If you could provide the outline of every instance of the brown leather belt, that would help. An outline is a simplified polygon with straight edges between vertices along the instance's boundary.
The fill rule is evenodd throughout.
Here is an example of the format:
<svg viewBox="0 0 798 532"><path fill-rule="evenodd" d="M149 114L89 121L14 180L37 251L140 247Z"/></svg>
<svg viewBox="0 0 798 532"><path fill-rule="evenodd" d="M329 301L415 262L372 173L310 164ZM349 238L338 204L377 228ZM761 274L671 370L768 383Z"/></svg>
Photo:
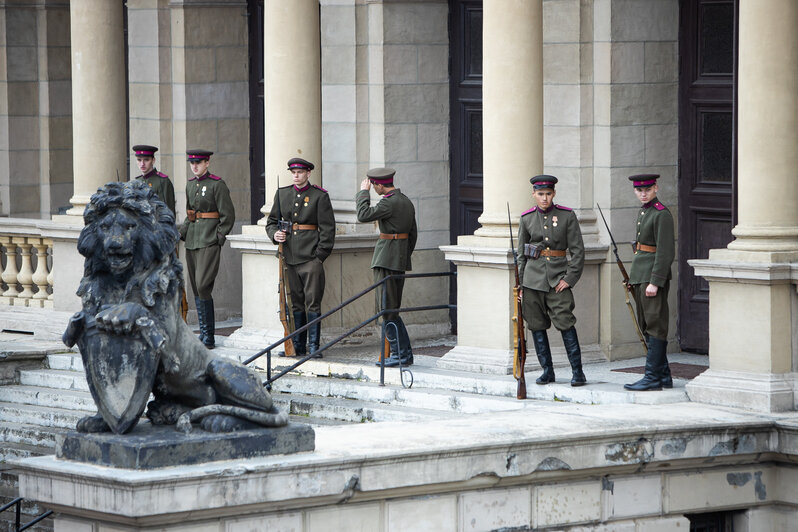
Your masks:
<svg viewBox="0 0 798 532"><path fill-rule="evenodd" d="M218 211L210 212L200 212L192 210L187 210L186 213L188 218L190 222L194 222L198 219L219 219L220 215Z"/></svg>
<svg viewBox="0 0 798 532"><path fill-rule="evenodd" d="M380 239L391 240L401 240L410 238L408 233L397 233L393 234L385 233L380 233Z"/></svg>
<svg viewBox="0 0 798 532"><path fill-rule="evenodd" d="M546 257L565 257L566 255L566 250L555 250L547 249L545 250L541 250L541 251L540 255Z"/></svg>
<svg viewBox="0 0 798 532"><path fill-rule="evenodd" d="M317 230L318 226L316 225L306 224L302 224L294 223L292 227L293 230Z"/></svg>
<svg viewBox="0 0 798 532"><path fill-rule="evenodd" d="M643 251L653 253L657 252L656 251L656 246L651 246L639 243L636 243L635 249L636 253L638 251Z"/></svg>

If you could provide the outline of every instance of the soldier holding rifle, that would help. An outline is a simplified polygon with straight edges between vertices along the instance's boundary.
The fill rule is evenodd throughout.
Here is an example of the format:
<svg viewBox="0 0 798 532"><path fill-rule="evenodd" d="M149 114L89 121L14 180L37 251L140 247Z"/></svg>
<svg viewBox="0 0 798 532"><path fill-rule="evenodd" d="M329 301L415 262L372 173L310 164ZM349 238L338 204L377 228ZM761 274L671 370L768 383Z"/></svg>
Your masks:
<svg viewBox="0 0 798 532"><path fill-rule="evenodd" d="M294 184L279 188L275 193L272 208L267 221L266 231L274 243L282 244L287 275L295 330L321 316L321 304L325 287L325 275L323 263L332 252L335 235L335 219L329 195L323 188L310 184L309 179L315 164L300 158L291 158L287 164ZM306 331L296 336L293 342L296 355L305 356L308 350L312 355L318 350L320 341L320 323L316 323ZM280 221L288 221L290 225L280 229ZM320 353L315 358L322 358Z"/></svg>
<svg viewBox="0 0 798 532"><path fill-rule="evenodd" d="M635 193L642 206L637 216L634 247L634 256L628 282L634 293L637 306L637 318L648 345L644 378L634 383L624 385L625 389L635 391L660 390L673 385L666 354L669 319L668 294L671 276L671 264L675 257L674 225L671 213L657 198L659 174L641 174L628 177L633 184Z"/></svg>
<svg viewBox="0 0 798 532"><path fill-rule="evenodd" d="M576 319L573 314L574 304L572 289L582 275L585 254L581 230L576 216L570 208L554 204L556 177L549 175L537 175L530 180L537 205L522 214L520 223L518 240L519 262L523 288L522 295L524 317L528 327L532 332L534 346L543 372L535 383L543 385L556 381L547 332L552 323L561 333L572 372L571 386L581 386L587 384L582 368L581 351L575 327ZM569 261L567 251L571 255Z"/></svg>

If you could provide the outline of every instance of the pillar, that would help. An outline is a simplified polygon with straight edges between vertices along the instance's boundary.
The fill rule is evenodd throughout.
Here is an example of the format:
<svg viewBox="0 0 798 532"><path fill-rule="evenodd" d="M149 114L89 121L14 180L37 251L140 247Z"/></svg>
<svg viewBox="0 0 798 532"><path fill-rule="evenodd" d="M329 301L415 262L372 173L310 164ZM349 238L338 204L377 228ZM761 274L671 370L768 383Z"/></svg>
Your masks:
<svg viewBox="0 0 798 532"><path fill-rule="evenodd" d="M321 186L321 98L319 0L266 0L264 8L265 189L265 204L261 210L264 215L257 224L242 227L242 234L229 237L232 247L242 252L242 327L230 339L237 345L263 346L283 337L283 328L279 321L277 283L278 275L277 248L266 235L265 227L276 189L291 183L286 164L291 157L301 157L314 163L315 168L311 175L311 182Z"/></svg>
<svg viewBox="0 0 798 532"><path fill-rule="evenodd" d="M709 259L690 261L697 274L706 278L710 285L710 369L687 386L692 400L740 407L769 412L796 409L795 374L798 355L798 212L798 180L794 177L798 163L798 98L798 35L793 31L798 19L798 4L790 0L768 0L760 3L741 2L739 18L738 100L738 225L731 231L736 238L726 249L710 250Z"/></svg>
<svg viewBox="0 0 798 532"><path fill-rule="evenodd" d="M126 132L127 121L126 114L124 41L123 22L123 3L104 0L82 0L70 4L72 71L73 154L74 193L70 201L73 206L66 214L80 217L92 194L101 186L110 181L126 180L126 155L127 151Z"/></svg>
<svg viewBox="0 0 798 532"><path fill-rule="evenodd" d="M508 194L507 190L529 190L529 177L543 172L543 33L541 0L493 0L483 4L483 212L479 219L481 226L473 235L459 237L457 245L441 247L447 258L458 266L457 311L458 345L439 361L439 367L492 373L509 374L512 368L513 338L511 319L513 308L511 288L515 281L509 243L508 204L513 225L513 235L517 241L517 224L521 213L528 208L529 194Z"/></svg>
<svg viewBox="0 0 798 532"><path fill-rule="evenodd" d="M311 175L311 183L321 185L321 63L319 0L294 0L287 2L280 0L266 0L265 7L264 45L265 99L265 177L266 203L262 210L267 217L279 179L281 187L289 183L286 162L293 157L300 157L314 163L315 168ZM258 223L265 225L265 218Z"/></svg>

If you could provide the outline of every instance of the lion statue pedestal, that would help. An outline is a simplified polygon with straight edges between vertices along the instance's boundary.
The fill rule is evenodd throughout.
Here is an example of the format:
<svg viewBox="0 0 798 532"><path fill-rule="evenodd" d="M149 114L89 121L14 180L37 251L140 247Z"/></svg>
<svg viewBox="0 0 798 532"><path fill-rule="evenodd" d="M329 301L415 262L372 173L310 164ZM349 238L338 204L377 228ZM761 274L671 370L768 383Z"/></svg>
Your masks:
<svg viewBox="0 0 798 532"><path fill-rule="evenodd" d="M181 318L180 303L183 285L182 266L175 253L179 236L173 214L145 183L135 182L109 183L94 193L84 212L85 226L78 239L78 250L85 257L84 274L77 293L82 299L82 310L72 317L63 337L65 345L79 347L91 393L99 412L77 422L77 432L127 434L133 431L145 410L149 428L169 426L183 434L191 433L195 424L208 433L225 433L287 426L288 415L274 407L271 397L254 371L234 361L215 355L204 346Z"/></svg>

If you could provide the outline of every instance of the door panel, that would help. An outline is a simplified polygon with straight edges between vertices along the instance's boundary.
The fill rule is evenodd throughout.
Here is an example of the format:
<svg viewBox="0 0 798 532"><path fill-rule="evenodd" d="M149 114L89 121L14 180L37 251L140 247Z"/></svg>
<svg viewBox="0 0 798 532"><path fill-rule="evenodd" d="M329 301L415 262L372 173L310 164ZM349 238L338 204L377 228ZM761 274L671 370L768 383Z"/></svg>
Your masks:
<svg viewBox="0 0 798 532"><path fill-rule="evenodd" d="M678 334L681 350L708 353L708 315L709 291L707 281L695 276L686 260L707 258L710 249L725 247L732 239L731 230L735 221L734 200L736 177L734 159L736 136L734 105L735 84L736 0L681 0L680 15L679 187L679 249Z"/></svg>

